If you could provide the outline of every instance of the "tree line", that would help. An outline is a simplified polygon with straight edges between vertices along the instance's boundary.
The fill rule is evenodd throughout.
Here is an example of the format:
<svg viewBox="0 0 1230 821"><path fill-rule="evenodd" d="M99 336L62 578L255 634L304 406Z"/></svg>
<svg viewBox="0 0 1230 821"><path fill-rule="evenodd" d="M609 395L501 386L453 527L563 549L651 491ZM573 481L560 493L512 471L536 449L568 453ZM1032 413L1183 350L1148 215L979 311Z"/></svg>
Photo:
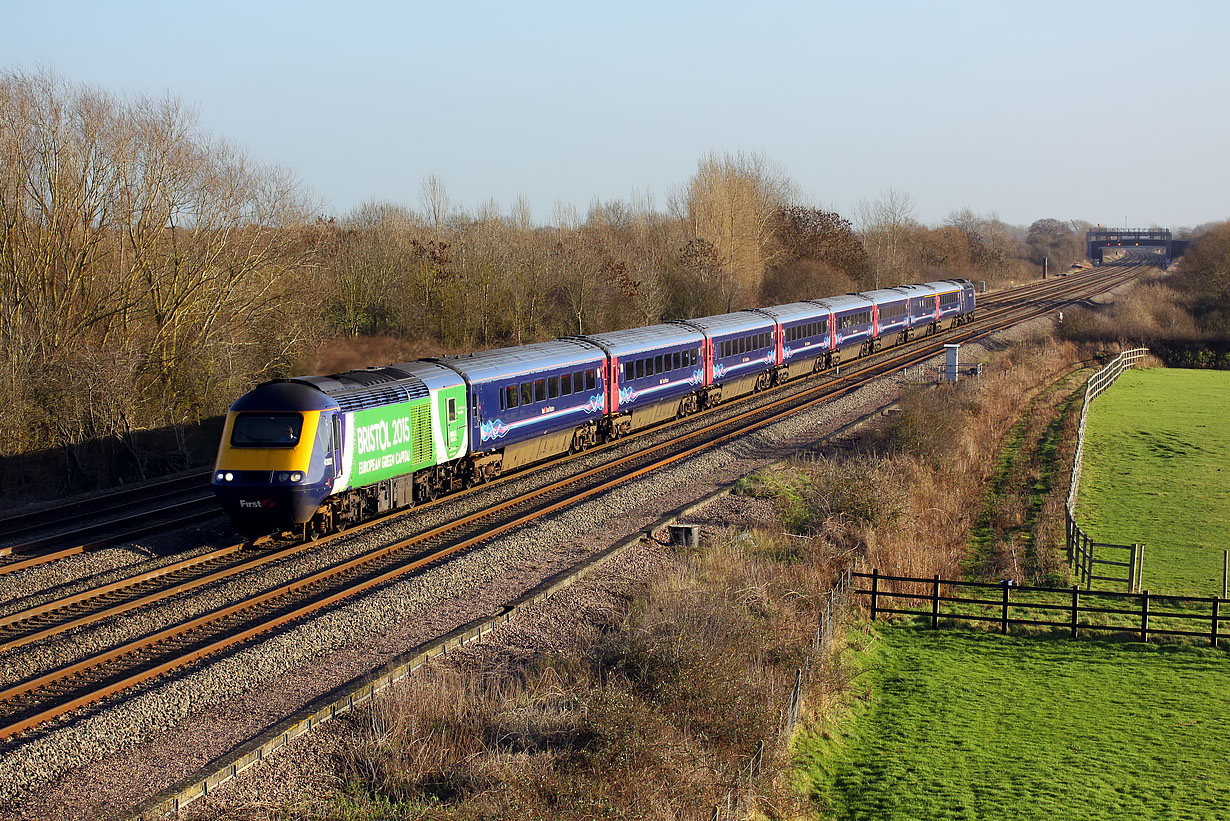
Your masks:
<svg viewBox="0 0 1230 821"><path fill-rule="evenodd" d="M199 458L179 435L156 455L138 445L138 432L159 429L179 431L219 412L256 381L321 368L384 364L405 355L470 350L717 313L911 281L959 276L995 281L1033 275L1039 251L1079 257L1078 226L1045 219L1027 230L963 209L935 227L916 220L912 198L892 189L855 209L854 219L804 203L785 171L758 154L708 154L660 210L649 196L592 203L584 213L560 203L546 222L537 221L524 197L504 211L491 201L469 211L455 204L438 177L424 179L416 204L368 203L345 215L323 216L287 171L255 162L240 148L203 132L194 114L175 98L122 98L45 73L0 72L0 402L0 457L48 449L62 453L65 466L89 472L72 449L93 440L114 442L140 473Z"/></svg>

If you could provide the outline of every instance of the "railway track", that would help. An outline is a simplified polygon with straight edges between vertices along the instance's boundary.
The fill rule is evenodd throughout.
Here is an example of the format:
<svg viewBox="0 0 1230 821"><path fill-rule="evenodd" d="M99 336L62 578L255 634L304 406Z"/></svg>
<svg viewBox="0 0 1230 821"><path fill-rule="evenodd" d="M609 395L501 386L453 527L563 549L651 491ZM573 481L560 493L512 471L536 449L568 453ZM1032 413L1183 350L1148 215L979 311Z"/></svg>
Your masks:
<svg viewBox="0 0 1230 821"><path fill-rule="evenodd" d="M826 381L801 380L795 392L763 394L764 401L736 407L725 418L702 419L699 427L449 523L369 551L344 562L174 626L156 632L0 691L0 738L9 738L77 709L239 645L253 638L381 585L654 470L784 418L795 412L851 391L869 381L932 357L948 342L971 341L1013 323L1052 311L1085 290L1106 290L1135 275L1131 270L1105 269L1092 277L1073 278L1025 301L1008 298L984 307L977 322L948 334L877 355L853 373L833 376ZM22 620L17 613L0 621L0 650L10 650L81 625L150 604L316 546L310 542L255 556L235 545L225 557L211 554L160 570L162 581L144 578L125 587L123 581L95 592L95 604L86 604L87 599L43 605L44 612ZM85 617L73 614L73 607L93 612ZM211 561L224 562L222 567L208 567Z"/></svg>
<svg viewBox="0 0 1230 821"><path fill-rule="evenodd" d="M251 571L306 551L311 545L297 544L267 552L244 550L241 545L233 545L92 589L0 617L0 653L11 651L33 642L52 638L70 630L83 627L208 586L239 574ZM1073 287L1058 282L1042 294L1035 285L997 293L998 300L987 300L980 323L997 316L984 311L1005 310L1005 303L1015 303L1015 298L1023 295L1035 301L1054 291ZM441 500L440 504L511 481L522 481L532 469ZM758 395L759 400L792 393L807 388L806 380L797 380L776 393ZM719 417L741 406L737 401L719 407L710 413ZM57 556L74 555L86 548L80 546L57 552ZM350 530L350 534L385 521L387 517ZM878 361L892 351L863 360L864 364ZM601 454L605 448L596 448L581 456ZM661 431L638 433L633 439ZM41 561L35 558L23 563L27 565ZM1116 276L1111 269L1104 276ZM405 510L390 515L403 516Z"/></svg>
<svg viewBox="0 0 1230 821"><path fill-rule="evenodd" d="M210 520L221 514L208 483L210 471L199 472L129 488L124 488L85 499L80 499L26 513L0 517L0 533L7 544L0 546L0 575L16 572L90 551L128 542L147 535ZM1017 300L1022 296L1038 298L1040 288L1054 288L1058 286L1030 283L993 293L981 301L980 312ZM66 531L66 525L80 525ZM5 634L0 628L0 642Z"/></svg>
<svg viewBox="0 0 1230 821"><path fill-rule="evenodd" d="M131 488L126 488L25 513L0 517L0 532L5 543L0 549L0 576L82 553L126 542L148 534L196 523L216 517L219 513L208 484L209 472L199 472Z"/></svg>

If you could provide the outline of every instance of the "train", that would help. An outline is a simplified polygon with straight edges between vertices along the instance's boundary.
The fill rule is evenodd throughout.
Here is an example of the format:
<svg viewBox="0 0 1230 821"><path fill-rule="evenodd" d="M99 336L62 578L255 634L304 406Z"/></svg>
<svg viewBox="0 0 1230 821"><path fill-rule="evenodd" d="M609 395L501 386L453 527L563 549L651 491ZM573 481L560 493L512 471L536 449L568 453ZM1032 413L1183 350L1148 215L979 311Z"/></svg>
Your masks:
<svg viewBox="0 0 1230 821"><path fill-rule="evenodd" d="M967 279L950 279L874 290L615 331L563 337L550 341L316 376L279 379L260 384L234 402L228 409L211 484L234 529L250 540L275 533L310 540L388 512L434 500L442 494L489 481L520 468L581 450L898 345L966 323L975 315L975 290Z"/></svg>

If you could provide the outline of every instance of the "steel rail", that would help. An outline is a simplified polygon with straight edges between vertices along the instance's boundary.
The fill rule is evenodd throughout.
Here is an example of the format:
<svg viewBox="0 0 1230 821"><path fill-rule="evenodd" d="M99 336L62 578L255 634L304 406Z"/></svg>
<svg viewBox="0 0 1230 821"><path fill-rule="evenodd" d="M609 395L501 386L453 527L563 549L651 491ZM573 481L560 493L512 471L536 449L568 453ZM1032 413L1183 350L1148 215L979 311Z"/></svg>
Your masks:
<svg viewBox="0 0 1230 821"><path fill-rule="evenodd" d="M305 589L383 557L435 539L558 490L647 458L651 461L525 513L440 550L416 558L268 620L209 643L186 654L158 664L33 715L0 730L0 738L6 738L65 713L242 642L451 555L640 476L770 424L803 407L813 406L898 369L900 360L926 361L943 342L934 342L920 350L910 351L858 372L728 418L541 488L528 497L511 499L490 508L369 553L192 620L182 625L171 627L23 683L0 691L0 704L97 668L110 661L185 635L227 617ZM964 339L976 339L1000 329L992 327L960 334ZM698 443L656 459L657 454L694 438ZM1043 315L1055 306L1033 308L1032 316ZM730 431L705 437L729 426ZM1116 281L1101 290L1117 286Z"/></svg>
<svg viewBox="0 0 1230 821"><path fill-rule="evenodd" d="M239 544L159 568L0 618L0 635L9 628L33 621L39 624L39 628L0 642L0 652L4 652L155 603L260 567L273 561L286 558L337 538L343 534L334 534L321 542L296 544L184 582L174 583L123 602L82 614L80 606L130 592L157 580L216 563L240 550ZM351 529L350 534L384 521L391 517L382 517ZM75 617L50 625L45 623L66 612L75 612ZM491 486L515 478L510 476L487 485ZM597 454L602 449L592 449L581 455ZM734 403L729 403L721 408L728 411ZM398 511L390 516L401 516L406 511ZM551 464L560 464L568 460L559 460ZM458 498L463 494L454 494L451 498ZM1033 297L1043 296L1035 291ZM640 432L627 440L647 432ZM477 493L482 487L471 489ZM795 384L806 388L800 381Z"/></svg>
<svg viewBox="0 0 1230 821"><path fill-rule="evenodd" d="M27 559L0 564L0 576L123 542L140 536L206 520L220 514L213 505L212 493L206 491L200 496L177 505L161 507L120 519L104 520L96 525L0 548L0 556L19 554L58 544L83 534L105 533L116 524L157 520L147 525L89 540L80 544L38 554ZM0 527L16 525L16 532L26 532L66 521L79 521L95 514L99 511L76 512L49 524L31 524L36 521L52 518L66 510L80 511L81 506L96 507L107 505L108 510L123 509L190 492L191 486L208 476L209 471L124 489L35 511L0 518ZM1046 295L1041 289L1060 291L1067 284L1055 279L1055 286L1033 282L993 292L982 300L983 310L1022 295L1037 299ZM168 520L164 518L167 511L180 507L208 503L207 509L195 515ZM184 484L183 488L115 504L118 499L131 498L158 488ZM660 430L659 425L624 437L621 442ZM486 484L490 487L526 473L519 471ZM601 453L607 446L588 449L585 454ZM1097 272L1104 273L1123 266L1106 266ZM742 398L725 404L722 410L746 399ZM451 493L449 498L458 499L467 493ZM554 460L559 465L568 459Z"/></svg>

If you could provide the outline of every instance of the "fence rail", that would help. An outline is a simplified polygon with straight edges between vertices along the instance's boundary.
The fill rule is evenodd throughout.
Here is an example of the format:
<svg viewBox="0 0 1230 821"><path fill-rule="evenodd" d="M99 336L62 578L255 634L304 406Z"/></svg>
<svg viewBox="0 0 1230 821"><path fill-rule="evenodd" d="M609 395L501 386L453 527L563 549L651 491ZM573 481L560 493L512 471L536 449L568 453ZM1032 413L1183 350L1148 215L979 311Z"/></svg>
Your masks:
<svg viewBox="0 0 1230 821"><path fill-rule="evenodd" d="M1076 586L1069 588L1018 586L1011 579L995 583L898 576L880 574L878 570L851 573L856 581L851 593L869 598L870 619L886 614L921 617L930 621L931 628L938 628L942 620L978 622L995 625L1004 634L1013 625L1064 629L1075 639L1079 633L1133 633L1146 643L1151 636L1169 636L1206 640L1215 648L1221 640L1230 639L1230 616L1230 600L1225 598L1154 595L1147 590L1137 593L1102 591L1091 593Z"/></svg>
<svg viewBox="0 0 1230 821"><path fill-rule="evenodd" d="M1149 353L1149 349L1141 347L1122 352L1089 379L1082 405L1068 496L1065 507L1068 562L1078 573L1079 582L1091 590L1093 580L1127 584L1128 592L1140 592L1142 571L1144 545L1118 545L1096 542L1078 525L1075 515L1075 506L1083 464L1083 454L1088 413L1090 403L1113 384L1128 369ZM1130 552L1126 561L1096 558L1094 548L1117 549ZM1102 575L1100 567L1124 567L1127 571L1125 576Z"/></svg>

